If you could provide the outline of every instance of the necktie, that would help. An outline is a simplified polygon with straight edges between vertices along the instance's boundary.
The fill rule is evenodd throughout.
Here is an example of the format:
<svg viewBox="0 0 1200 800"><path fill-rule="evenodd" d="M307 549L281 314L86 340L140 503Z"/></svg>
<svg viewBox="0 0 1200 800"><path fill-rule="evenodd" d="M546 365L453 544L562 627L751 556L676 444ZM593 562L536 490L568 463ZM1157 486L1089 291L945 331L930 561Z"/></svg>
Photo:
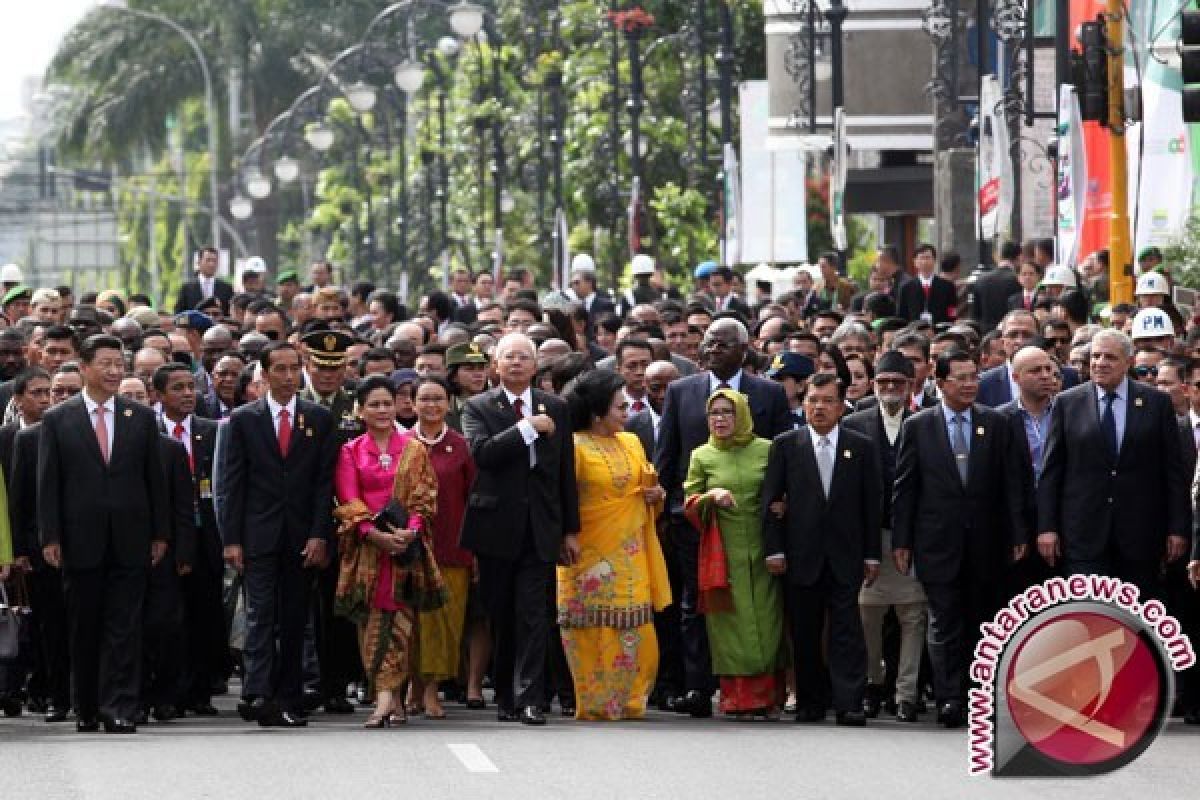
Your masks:
<svg viewBox="0 0 1200 800"><path fill-rule="evenodd" d="M817 462L823 489L826 499L830 494L831 484L834 465L833 449L827 436L820 436L817 449Z"/></svg>
<svg viewBox="0 0 1200 800"><path fill-rule="evenodd" d="M175 426L173 434L176 439L183 444L187 452L190 471L194 472L194 458L191 449L188 445L186 431L181 422L177 422Z"/></svg>
<svg viewBox="0 0 1200 800"><path fill-rule="evenodd" d="M1115 417L1113 410L1113 404L1117 397L1115 392L1106 392L1103 399L1105 405L1101 420L1101 429L1111 454L1115 457L1119 452L1119 445Z"/></svg>
<svg viewBox="0 0 1200 800"><path fill-rule="evenodd" d="M94 428L103 461L107 464L110 459L109 442L106 418L106 409L102 406L98 406L94 411L96 419Z"/></svg>
<svg viewBox="0 0 1200 800"><path fill-rule="evenodd" d="M513 400L513 409L518 421L524 419L524 406L522 398L518 397Z"/></svg>
<svg viewBox="0 0 1200 800"><path fill-rule="evenodd" d="M635 400L631 405L631 409L635 414L643 410L645 406L642 400Z"/></svg>
<svg viewBox="0 0 1200 800"><path fill-rule="evenodd" d="M290 441L292 433L292 427L290 421L290 414L286 408L280 411L279 416L278 432L277 433L280 452L283 457L287 457L290 447Z"/></svg>
<svg viewBox="0 0 1200 800"><path fill-rule="evenodd" d="M1026 292L1024 296L1024 304L1025 310L1030 310L1032 303L1032 293Z"/></svg>
<svg viewBox="0 0 1200 800"><path fill-rule="evenodd" d="M952 448L961 481L965 486L968 480L968 464L969 450L964 431L965 420L961 414L955 414L952 418Z"/></svg>

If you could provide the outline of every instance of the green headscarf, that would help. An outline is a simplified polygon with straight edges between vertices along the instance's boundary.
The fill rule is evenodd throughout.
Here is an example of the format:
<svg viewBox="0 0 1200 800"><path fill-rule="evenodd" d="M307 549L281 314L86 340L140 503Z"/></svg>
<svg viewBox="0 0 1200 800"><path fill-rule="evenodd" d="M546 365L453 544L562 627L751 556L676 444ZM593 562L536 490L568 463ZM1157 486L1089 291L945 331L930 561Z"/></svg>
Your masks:
<svg viewBox="0 0 1200 800"><path fill-rule="evenodd" d="M706 403L706 411L710 410L714 401L718 398L723 398L730 401L734 405L735 422L732 436L722 441L710 433L709 444L718 449L723 450L737 449L745 446L756 438L753 429L753 419L747 397L739 391L728 388L718 390L711 395Z"/></svg>

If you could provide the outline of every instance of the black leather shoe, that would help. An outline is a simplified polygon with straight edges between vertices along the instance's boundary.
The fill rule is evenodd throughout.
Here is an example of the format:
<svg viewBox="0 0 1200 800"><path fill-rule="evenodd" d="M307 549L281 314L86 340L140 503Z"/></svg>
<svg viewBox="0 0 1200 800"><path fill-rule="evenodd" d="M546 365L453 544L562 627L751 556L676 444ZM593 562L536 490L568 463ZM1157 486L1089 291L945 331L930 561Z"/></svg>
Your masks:
<svg viewBox="0 0 1200 800"><path fill-rule="evenodd" d="M878 717L882 706L882 702L878 696L874 696L870 694L870 689L868 689L868 694L863 701L863 713L866 718L874 719Z"/></svg>
<svg viewBox="0 0 1200 800"><path fill-rule="evenodd" d="M1200 725L1200 709L1192 709L1184 712L1184 723L1190 725Z"/></svg>
<svg viewBox="0 0 1200 800"><path fill-rule="evenodd" d="M498 708L497 713L497 720L500 722L513 722L518 721L519 717L517 713L514 711L501 708Z"/></svg>
<svg viewBox="0 0 1200 800"><path fill-rule="evenodd" d="M268 709L268 704L264 698L251 698L238 704L238 712L244 721L250 722L257 721Z"/></svg>
<svg viewBox="0 0 1200 800"><path fill-rule="evenodd" d="M690 690L682 701L683 708L680 707L681 703L677 702L676 707L676 711L682 711L688 713L694 718L709 718L713 714L711 697L697 690Z"/></svg>
<svg viewBox="0 0 1200 800"><path fill-rule="evenodd" d="M323 701L319 692L309 690L305 690L303 693L300 710L307 712L314 711L321 707Z"/></svg>
<svg viewBox="0 0 1200 800"><path fill-rule="evenodd" d="M658 700L657 705L658 710L665 712L674 712L676 709L676 705L677 697L669 693L663 693Z"/></svg>
<svg viewBox="0 0 1200 800"><path fill-rule="evenodd" d="M165 722L177 718L179 715L175 707L170 704L164 704L153 707L152 716L156 721Z"/></svg>
<svg viewBox="0 0 1200 800"><path fill-rule="evenodd" d="M946 703L941 706L938 712L937 720L939 724L947 728L956 728L961 727L964 723L964 717L962 705L957 702L952 701Z"/></svg>
<svg viewBox="0 0 1200 800"><path fill-rule="evenodd" d="M46 712L44 719L45 723L58 723L67 721L69 713L67 708L55 706L51 706Z"/></svg>
<svg viewBox="0 0 1200 800"><path fill-rule="evenodd" d="M465 701L466 708L472 710L481 710L486 708L486 701L482 698L467 698Z"/></svg>
<svg viewBox="0 0 1200 800"><path fill-rule="evenodd" d="M526 706L520 711L519 719L522 724L531 725L546 725L546 718L539 708L535 706Z"/></svg>
<svg viewBox="0 0 1200 800"><path fill-rule="evenodd" d="M823 722L825 718L825 710L813 707L801 707L797 709L796 720L797 723L812 723Z"/></svg>
<svg viewBox="0 0 1200 800"><path fill-rule="evenodd" d="M204 717L214 717L219 715L219 711L209 702L200 702L189 706L188 711L197 716Z"/></svg>
<svg viewBox="0 0 1200 800"><path fill-rule="evenodd" d="M342 715L353 714L354 710L353 706L343 697L334 697L326 701L324 705L325 713Z"/></svg>
<svg viewBox="0 0 1200 800"><path fill-rule="evenodd" d="M299 728L307 726L307 720L291 712L277 709L273 709L259 717L258 722L259 726L266 727Z"/></svg>
<svg viewBox="0 0 1200 800"><path fill-rule="evenodd" d="M836 712L836 724L840 726L855 727L865 727L866 723L866 714L862 711L851 710L853 711Z"/></svg>
<svg viewBox="0 0 1200 800"><path fill-rule="evenodd" d="M0 701L0 710L2 710L5 717L19 717L23 712L23 706L21 698L17 696L9 696Z"/></svg>
<svg viewBox="0 0 1200 800"><path fill-rule="evenodd" d="M147 709L142 708L137 710L132 718L132 722L137 725L144 725L148 723L149 719L149 714Z"/></svg>
<svg viewBox="0 0 1200 800"><path fill-rule="evenodd" d="M576 707L572 704L560 705L560 716L572 718L576 715Z"/></svg>
<svg viewBox="0 0 1200 800"><path fill-rule="evenodd" d="M121 718L115 718L111 719L106 719L103 724L105 732L109 734L132 734L137 732L137 725L132 721Z"/></svg>
<svg viewBox="0 0 1200 800"><path fill-rule="evenodd" d="M918 713L915 703L908 701L901 701L898 705L896 716L897 722L914 723L918 721Z"/></svg>
<svg viewBox="0 0 1200 800"><path fill-rule="evenodd" d="M76 730L80 733L98 732L99 728L98 720L94 717L77 718L76 725Z"/></svg>
<svg viewBox="0 0 1200 800"><path fill-rule="evenodd" d="M670 701L672 712L679 713L685 714L690 712L690 707L686 694L673 696Z"/></svg>

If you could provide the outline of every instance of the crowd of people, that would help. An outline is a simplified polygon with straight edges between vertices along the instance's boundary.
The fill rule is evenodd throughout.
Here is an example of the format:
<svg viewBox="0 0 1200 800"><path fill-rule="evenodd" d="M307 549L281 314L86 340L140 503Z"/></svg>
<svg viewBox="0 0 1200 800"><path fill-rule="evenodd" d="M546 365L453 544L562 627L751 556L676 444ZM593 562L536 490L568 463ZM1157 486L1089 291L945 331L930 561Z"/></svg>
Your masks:
<svg viewBox="0 0 1200 800"><path fill-rule="evenodd" d="M18 652L0 664L0 710L117 734L187 715L218 716L213 698L240 684L238 715L263 727L304 727L315 713L346 714L368 705L367 729L446 718L452 704L494 709L499 720L541 725L553 708L581 720L640 719L647 711L817 723L859 726L882 715L962 726L974 632L1016 591L1056 574L1111 574L1164 601L1190 634L1200 626L1200 540L1193 535L1193 484L1200 441L1200 325L1171 304L1169 270L1151 256L1138 266L1137 306L1108 305L1099 255L1081 270L1054 264L1052 242L1000 246L995 263L962 277L958 258L918 245L907 270L896 247L882 247L863 289L839 273L838 254L825 254L789 288L744 284L736 271L706 261L685 290L669 287L650 256L633 258L631 288L603 292L590 256L575 256L569 286L539 293L526 269L499 276L456 269L410 313L396 293L360 280L339 286L330 263L278 272L269 291L264 261L249 259L237 289L218 275L218 251L205 247L170 313L143 295L26 286L6 267L0 336L0 576L21 623ZM1175 711L1200 724L1200 679L1184 674Z"/></svg>

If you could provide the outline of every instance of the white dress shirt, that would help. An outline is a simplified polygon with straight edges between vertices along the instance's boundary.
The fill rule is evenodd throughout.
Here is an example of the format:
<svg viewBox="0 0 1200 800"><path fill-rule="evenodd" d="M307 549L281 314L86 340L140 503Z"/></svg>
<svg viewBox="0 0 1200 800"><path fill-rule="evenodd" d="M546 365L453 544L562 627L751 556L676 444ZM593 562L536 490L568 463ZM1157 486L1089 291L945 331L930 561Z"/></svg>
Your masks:
<svg viewBox="0 0 1200 800"><path fill-rule="evenodd" d="M723 381L711 372L709 373L710 381L710 395L717 390L721 383L725 383L730 388L736 391L740 392L740 385L743 373L740 369L729 380Z"/></svg>
<svg viewBox="0 0 1200 800"><path fill-rule="evenodd" d="M529 420L534 414L531 388L526 388L519 396L513 393L506 387L502 387L510 406L515 407L517 398L521 399L522 407L521 412L523 417L516 425L529 449L530 465L532 469L536 464L536 453L534 445L539 435Z"/></svg>
<svg viewBox="0 0 1200 800"><path fill-rule="evenodd" d="M272 417L274 429L277 437L279 432L280 413L286 408L289 415L289 421L294 432L296 425L296 396L293 395L286 406L281 405L275 401L272 395L268 392L267 397L267 403Z"/></svg>
<svg viewBox="0 0 1200 800"><path fill-rule="evenodd" d="M190 458L193 455L192 450L192 415L188 415L178 423L183 425L183 438L176 437L176 427L177 423L169 418L165 414L161 414L160 416L166 434L171 438L182 443L187 451Z"/></svg>

